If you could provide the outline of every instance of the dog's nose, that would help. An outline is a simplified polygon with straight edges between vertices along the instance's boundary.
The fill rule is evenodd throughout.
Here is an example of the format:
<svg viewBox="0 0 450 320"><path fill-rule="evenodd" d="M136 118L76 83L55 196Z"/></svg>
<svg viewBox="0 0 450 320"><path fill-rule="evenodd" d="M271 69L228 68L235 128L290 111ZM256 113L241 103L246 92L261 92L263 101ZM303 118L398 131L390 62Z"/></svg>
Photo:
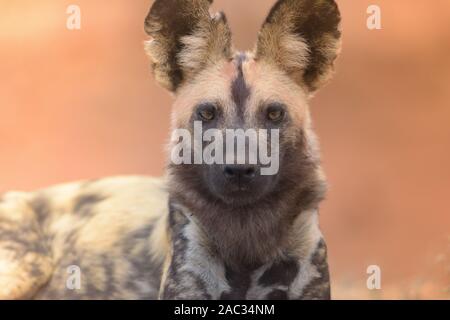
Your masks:
<svg viewBox="0 0 450 320"><path fill-rule="evenodd" d="M256 166L246 165L226 165L224 168L223 172L225 176L228 180L233 180L235 179L240 181L245 180L249 180L255 177L256 173Z"/></svg>

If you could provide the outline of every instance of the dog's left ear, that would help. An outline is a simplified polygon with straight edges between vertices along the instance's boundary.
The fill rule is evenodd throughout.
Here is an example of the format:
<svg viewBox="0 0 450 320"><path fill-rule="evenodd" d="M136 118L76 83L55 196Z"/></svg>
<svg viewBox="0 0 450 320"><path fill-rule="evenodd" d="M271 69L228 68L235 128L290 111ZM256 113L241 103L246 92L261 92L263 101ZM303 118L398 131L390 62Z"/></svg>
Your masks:
<svg viewBox="0 0 450 320"><path fill-rule="evenodd" d="M212 63L216 63L222 59L231 59L231 33L224 14L220 12L212 17L209 12L209 8L213 0L156 0L151 8L145 21L145 31L152 39L146 42L146 51L150 58L156 79L161 85L171 91L175 91L187 81L192 79L196 74Z"/></svg>
<svg viewBox="0 0 450 320"><path fill-rule="evenodd" d="M340 13L334 0L278 0L270 12L263 25L259 35L255 56L257 60L263 60L276 65L292 77L294 81L303 86L312 94L329 79L332 73L334 62L339 52L341 33L339 29L340 21Z"/></svg>

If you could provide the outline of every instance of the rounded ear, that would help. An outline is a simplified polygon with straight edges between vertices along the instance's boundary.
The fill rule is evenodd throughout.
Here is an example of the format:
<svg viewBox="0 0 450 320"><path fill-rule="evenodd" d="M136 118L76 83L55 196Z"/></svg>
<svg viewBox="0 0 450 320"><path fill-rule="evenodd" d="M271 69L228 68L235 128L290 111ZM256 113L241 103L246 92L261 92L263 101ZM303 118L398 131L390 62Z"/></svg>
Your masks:
<svg viewBox="0 0 450 320"><path fill-rule="evenodd" d="M145 31L152 39L146 42L145 49L151 60L153 70L156 80L164 87L171 91L176 91L182 84L211 63L214 63L221 59L231 59L231 33L224 14L220 12L212 17L209 12L209 8L213 0L156 0L145 20Z"/></svg>
<svg viewBox="0 0 450 320"><path fill-rule="evenodd" d="M259 34L255 57L276 65L286 72L299 84L306 87L308 91L312 93L322 86L332 75L334 62L340 51L341 33L339 27L341 18L339 10L334 0L278 0L266 19Z"/></svg>

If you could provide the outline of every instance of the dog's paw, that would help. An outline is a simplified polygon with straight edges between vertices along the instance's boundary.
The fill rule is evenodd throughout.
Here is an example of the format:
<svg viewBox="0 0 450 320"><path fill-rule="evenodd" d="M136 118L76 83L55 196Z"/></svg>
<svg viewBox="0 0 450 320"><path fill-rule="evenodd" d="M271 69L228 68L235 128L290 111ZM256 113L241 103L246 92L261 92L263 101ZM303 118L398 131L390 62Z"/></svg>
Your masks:
<svg viewBox="0 0 450 320"><path fill-rule="evenodd" d="M52 272L52 264L49 257L40 255L33 252L25 254L24 256L19 259L9 250L0 250L0 300L31 299L37 290L49 280Z"/></svg>

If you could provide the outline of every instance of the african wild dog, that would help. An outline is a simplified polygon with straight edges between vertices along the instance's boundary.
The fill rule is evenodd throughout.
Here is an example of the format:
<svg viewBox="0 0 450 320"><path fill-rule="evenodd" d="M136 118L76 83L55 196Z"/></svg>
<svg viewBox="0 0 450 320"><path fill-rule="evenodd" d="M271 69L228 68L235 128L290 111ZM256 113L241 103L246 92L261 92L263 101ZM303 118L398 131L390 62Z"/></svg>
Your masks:
<svg viewBox="0 0 450 320"><path fill-rule="evenodd" d="M280 128L279 173L271 176L260 175L260 165L168 165L167 178L160 180L141 177L114 178L63 185L31 193L6 193L0 200L0 298L24 298L47 299L69 298L184 299L330 299L330 287L325 243L318 226L318 205L325 195L326 183L320 165L317 143L311 128L308 100L330 77L340 46L340 15L334 0L278 0L262 26L254 52L236 53L232 51L230 30L223 14L209 15L210 0L156 0L145 21L145 30L152 38L146 45L157 81L175 95L172 127L193 130L193 121L200 121L208 128ZM81 288L74 290L67 289L67 266L81 267Z"/></svg>

